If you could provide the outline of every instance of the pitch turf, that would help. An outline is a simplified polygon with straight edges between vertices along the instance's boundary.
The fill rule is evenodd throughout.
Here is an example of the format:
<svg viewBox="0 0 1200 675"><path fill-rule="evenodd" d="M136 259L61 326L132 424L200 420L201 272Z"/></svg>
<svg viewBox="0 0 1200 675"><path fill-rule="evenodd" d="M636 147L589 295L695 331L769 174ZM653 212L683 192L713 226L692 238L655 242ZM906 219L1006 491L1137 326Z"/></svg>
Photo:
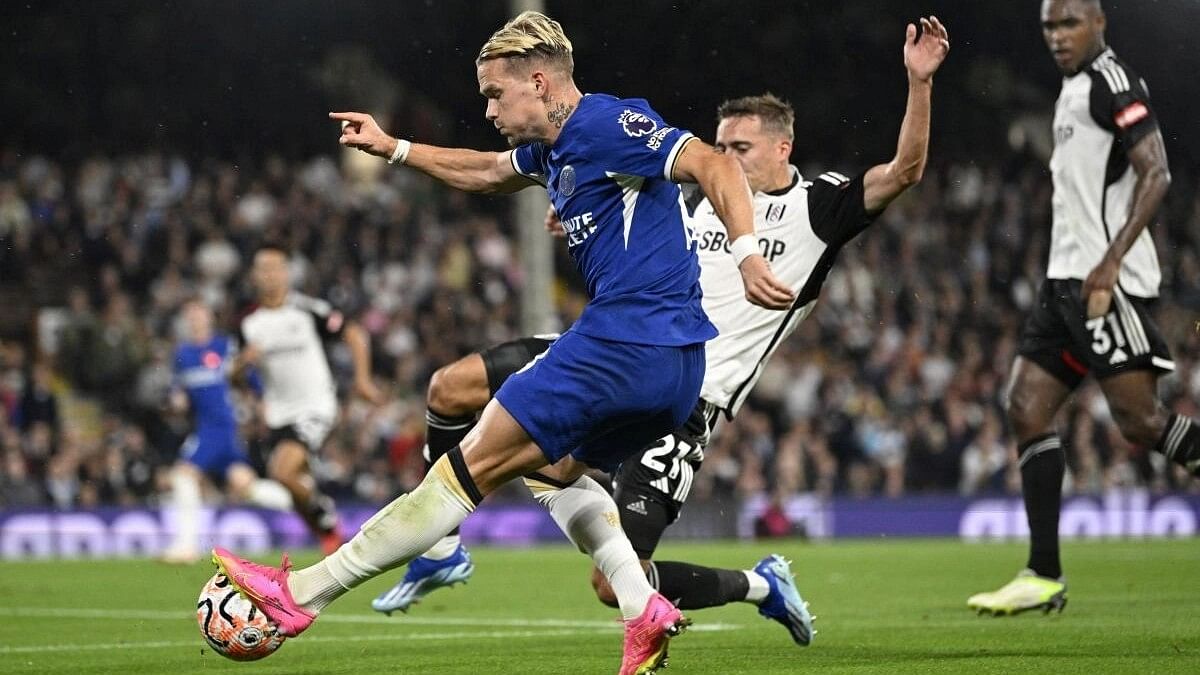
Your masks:
<svg viewBox="0 0 1200 675"><path fill-rule="evenodd" d="M673 642L669 673L949 673L980 672L1131 673L1200 672L1200 582L1200 541L1071 543L1064 548L1070 574L1070 601L1063 615L1026 614L1013 618L979 618L964 608L967 595L1005 583L1023 561L1021 545L972 545L943 541L664 545L660 557L744 568L772 549L794 559L801 589L817 614L819 634L812 648L795 648L782 627L762 619L748 604L691 612L697 628ZM563 546L523 550L473 549L477 572L469 585L436 592L407 616L384 617L369 610L368 601L396 577L390 574L344 597L303 637L288 641L272 658L252 664L230 663L204 647L191 611L200 587L212 571L211 564L179 569L142 561L0 563L0 671L42 673L182 673L205 672L278 673L613 673L619 665L621 634L613 612L592 600L584 557Z"/></svg>

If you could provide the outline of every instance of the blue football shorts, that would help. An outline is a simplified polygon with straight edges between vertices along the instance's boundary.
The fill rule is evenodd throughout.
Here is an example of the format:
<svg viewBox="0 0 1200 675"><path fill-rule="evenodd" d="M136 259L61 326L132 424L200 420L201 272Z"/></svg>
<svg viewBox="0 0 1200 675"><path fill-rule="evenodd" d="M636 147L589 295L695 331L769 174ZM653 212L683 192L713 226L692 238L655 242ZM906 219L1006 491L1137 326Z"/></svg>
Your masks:
<svg viewBox="0 0 1200 675"><path fill-rule="evenodd" d="M654 346L611 341L567 331L551 347L505 381L495 397L531 437L552 465L568 454L593 468L611 472L624 460L684 423L698 400L704 374L705 356L703 343L681 346Z"/></svg>
<svg viewBox="0 0 1200 675"><path fill-rule="evenodd" d="M227 429L200 429L188 436L181 447L180 454L182 459L194 465L219 484L223 482L229 467L237 463L250 464L237 433L236 427Z"/></svg>

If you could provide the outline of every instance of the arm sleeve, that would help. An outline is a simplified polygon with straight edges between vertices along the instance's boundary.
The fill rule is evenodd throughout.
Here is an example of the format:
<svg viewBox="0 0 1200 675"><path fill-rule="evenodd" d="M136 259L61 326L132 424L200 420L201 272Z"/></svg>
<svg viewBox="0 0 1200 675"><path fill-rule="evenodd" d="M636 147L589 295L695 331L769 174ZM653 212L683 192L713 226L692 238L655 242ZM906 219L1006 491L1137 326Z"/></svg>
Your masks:
<svg viewBox="0 0 1200 675"><path fill-rule="evenodd" d="M547 174L544 163L545 147L539 143L530 143L516 148L509 153L511 163L517 173L545 187L547 183Z"/></svg>
<svg viewBox="0 0 1200 675"><path fill-rule="evenodd" d="M808 188L809 217L814 232L830 246L839 247L850 241L872 223L878 214L867 212L864 201L864 173L852 178L834 171L828 171L820 175Z"/></svg>
<svg viewBox="0 0 1200 675"><path fill-rule="evenodd" d="M590 148L600 164L613 173L672 180L675 162L684 146L695 137L689 132L669 125L656 113L640 100L626 100L593 116L589 123Z"/></svg>
<svg viewBox="0 0 1200 675"><path fill-rule="evenodd" d="M341 337L346 324L346 319L343 313L324 300L309 298L305 309L312 316L317 332L323 340L328 341Z"/></svg>
<svg viewBox="0 0 1200 675"><path fill-rule="evenodd" d="M1144 80L1115 61L1108 61L1103 65L1093 66L1089 73L1092 79L1091 97L1089 102L1091 115L1098 125L1114 134L1119 138L1126 149L1131 148L1140 140L1158 129L1157 118L1150 104L1148 92Z"/></svg>

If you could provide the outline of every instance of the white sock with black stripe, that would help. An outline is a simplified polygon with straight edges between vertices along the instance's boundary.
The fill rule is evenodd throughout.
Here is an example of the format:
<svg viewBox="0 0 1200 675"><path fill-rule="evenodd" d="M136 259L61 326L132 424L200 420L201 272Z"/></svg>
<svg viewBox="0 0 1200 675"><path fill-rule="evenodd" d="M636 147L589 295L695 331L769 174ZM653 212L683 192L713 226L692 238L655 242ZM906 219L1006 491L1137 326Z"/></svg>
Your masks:
<svg viewBox="0 0 1200 675"><path fill-rule="evenodd" d="M1173 414L1169 419L1162 437L1156 447L1167 459L1183 466L1194 475L1200 476L1200 432L1191 418L1183 415Z"/></svg>

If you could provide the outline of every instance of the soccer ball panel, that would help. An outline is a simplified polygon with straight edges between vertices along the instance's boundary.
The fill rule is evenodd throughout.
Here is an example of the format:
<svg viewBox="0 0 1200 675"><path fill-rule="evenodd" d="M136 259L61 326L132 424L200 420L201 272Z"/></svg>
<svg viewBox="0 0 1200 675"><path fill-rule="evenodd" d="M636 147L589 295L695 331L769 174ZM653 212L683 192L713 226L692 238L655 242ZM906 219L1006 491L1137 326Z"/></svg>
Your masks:
<svg viewBox="0 0 1200 675"><path fill-rule="evenodd" d="M197 620L202 635L211 648L218 653L233 660L246 661L261 659L277 650L284 640L267 618L233 587L223 574L218 573L209 580L202 590L197 603Z"/></svg>

